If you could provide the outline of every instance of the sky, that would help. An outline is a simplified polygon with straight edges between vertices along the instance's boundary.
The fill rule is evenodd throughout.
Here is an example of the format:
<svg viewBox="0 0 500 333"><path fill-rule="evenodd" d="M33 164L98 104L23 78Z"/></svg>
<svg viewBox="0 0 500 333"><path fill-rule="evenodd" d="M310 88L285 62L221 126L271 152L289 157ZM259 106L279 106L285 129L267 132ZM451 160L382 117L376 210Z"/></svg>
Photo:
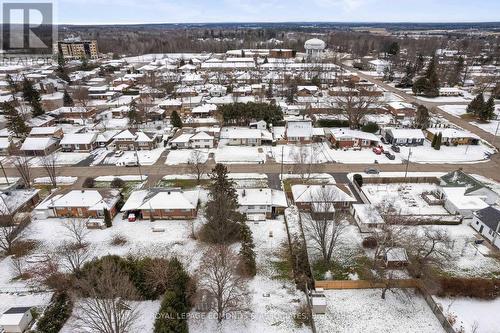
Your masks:
<svg viewBox="0 0 500 333"><path fill-rule="evenodd" d="M500 0L56 0L56 23L65 24L170 23L246 22L284 22L301 21L314 22L318 21L329 22L471 22L500 21Z"/></svg>

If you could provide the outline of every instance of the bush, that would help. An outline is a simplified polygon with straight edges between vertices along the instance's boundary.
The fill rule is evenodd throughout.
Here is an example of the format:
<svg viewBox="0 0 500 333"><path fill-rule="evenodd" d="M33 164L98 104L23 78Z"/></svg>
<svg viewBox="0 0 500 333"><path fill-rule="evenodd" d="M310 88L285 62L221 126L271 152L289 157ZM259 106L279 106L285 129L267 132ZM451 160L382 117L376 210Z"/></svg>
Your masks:
<svg viewBox="0 0 500 333"><path fill-rule="evenodd" d="M107 228L110 228L112 225L112 218L110 213L108 209L105 208L104 211L104 222Z"/></svg>
<svg viewBox="0 0 500 333"><path fill-rule="evenodd" d="M115 188L124 188L126 184L125 181L120 178L117 177L113 179L110 184L110 187Z"/></svg>
<svg viewBox="0 0 500 333"><path fill-rule="evenodd" d="M363 248L366 248L373 249L377 247L377 242L376 238L372 236L368 236L363 239L362 244Z"/></svg>
<svg viewBox="0 0 500 333"><path fill-rule="evenodd" d="M13 243L11 248L10 255L12 255L16 257L23 257L30 254L35 250L38 248L40 242L36 240L29 239L23 240L25 239L18 239Z"/></svg>
<svg viewBox="0 0 500 333"><path fill-rule="evenodd" d="M479 278L458 278L446 277L440 279L440 289L437 294L441 297L470 297L482 299L493 299L499 296L500 284L500 280Z"/></svg>
<svg viewBox="0 0 500 333"><path fill-rule="evenodd" d="M365 132L371 133L375 133L379 131L379 125L373 122L369 122L362 126L362 131Z"/></svg>
<svg viewBox="0 0 500 333"><path fill-rule="evenodd" d="M362 175L358 174L355 174L353 177L353 181L360 187L362 187L363 183L363 179Z"/></svg>
<svg viewBox="0 0 500 333"><path fill-rule="evenodd" d="M299 328L305 325L306 326L311 326L312 320L312 314L309 307L305 304L301 304L297 309L297 311L294 317L294 321L297 327Z"/></svg>
<svg viewBox="0 0 500 333"><path fill-rule="evenodd" d="M333 119L321 119L317 121L318 128L319 127L348 127L350 126L349 121L345 120Z"/></svg>
<svg viewBox="0 0 500 333"><path fill-rule="evenodd" d="M83 187L86 188L94 188L95 186L95 179L91 177L87 177L84 181L83 183Z"/></svg>
<svg viewBox="0 0 500 333"><path fill-rule="evenodd" d="M121 246L125 245L128 241L126 237L120 234L114 234L112 238L110 244L114 246Z"/></svg>
<svg viewBox="0 0 500 333"><path fill-rule="evenodd" d="M40 319L37 323L37 332L44 333L56 333L60 331L70 316L72 312L73 304L71 299L69 295L65 292L55 293L52 298L51 302L45 311Z"/></svg>

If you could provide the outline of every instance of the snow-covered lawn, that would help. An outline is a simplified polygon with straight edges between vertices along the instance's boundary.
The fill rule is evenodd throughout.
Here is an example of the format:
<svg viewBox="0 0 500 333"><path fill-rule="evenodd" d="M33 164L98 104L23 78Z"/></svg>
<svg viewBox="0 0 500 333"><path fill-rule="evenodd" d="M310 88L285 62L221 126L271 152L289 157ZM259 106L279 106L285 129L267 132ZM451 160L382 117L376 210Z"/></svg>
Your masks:
<svg viewBox="0 0 500 333"><path fill-rule="evenodd" d="M498 136L496 137L500 136L500 120L491 120L490 122L486 123L471 122L471 124L472 124L491 134Z"/></svg>
<svg viewBox="0 0 500 333"><path fill-rule="evenodd" d="M73 165L78 163L84 160L90 156L90 153L78 152L54 152L55 160L56 165L62 166L69 165ZM34 167L40 167L43 165L42 158L38 157L34 157L28 162Z"/></svg>
<svg viewBox="0 0 500 333"><path fill-rule="evenodd" d="M407 159L410 148L411 150L410 162L419 163L441 163L445 164L456 163L470 163L486 161L487 159L486 153L490 154L494 152L492 149L486 146L481 143L477 145L470 145L448 146L442 145L440 150L436 150L430 146L430 142L425 141L423 146L409 147L400 146L400 153L395 154L402 159Z"/></svg>
<svg viewBox="0 0 500 333"><path fill-rule="evenodd" d="M440 109L445 112L456 117L459 117L465 114L466 114L467 105L465 104L461 104L463 105L443 105L439 106Z"/></svg>
<svg viewBox="0 0 500 333"><path fill-rule="evenodd" d="M56 176L56 181L58 185L69 185L73 184L77 181L78 177L64 176ZM51 184L51 181L49 177L41 177L33 179L35 184L40 184L44 185Z"/></svg>
<svg viewBox="0 0 500 333"><path fill-rule="evenodd" d="M396 183L392 184L364 184L362 188L363 191L372 204L377 205L385 205L392 204L397 211L404 215L427 215L431 214L442 215L447 215L449 214L443 206L439 205L430 205L420 196L424 192L433 192L438 190L438 186L434 184L420 183L404 183Z"/></svg>
<svg viewBox="0 0 500 333"><path fill-rule="evenodd" d="M7 310L12 307L46 307L50 302L52 296L52 292L42 292L38 293L22 293L14 294L0 293L0 314L2 314Z"/></svg>
<svg viewBox="0 0 500 333"><path fill-rule="evenodd" d="M109 176L99 176L95 178L96 183L97 182L110 182L114 180L116 178L118 178L126 182L129 181L143 181L147 180L148 177L145 175L140 176L138 175L127 175L115 176L111 175Z"/></svg>
<svg viewBox="0 0 500 333"><path fill-rule="evenodd" d="M246 146L219 146L214 152L214 158L217 163L224 163L235 164L254 163L256 164L265 163L267 154L269 147L267 146L254 147Z"/></svg>
<svg viewBox="0 0 500 333"><path fill-rule="evenodd" d="M435 296L433 297L437 303L442 305L445 315L449 315L456 316L456 322L454 325L455 330L459 331L462 327L464 333L498 333L500 326L500 316L498 316L498 309L500 309L500 298L493 300L482 300L467 298L442 298ZM474 326L476 329L474 332Z"/></svg>
<svg viewBox="0 0 500 333"><path fill-rule="evenodd" d="M248 281L248 288L251 300L249 306L250 312L241 318L227 318L219 327L216 320L207 316L202 318L201 314L193 311L189 323L189 331L193 333L216 332L247 332L251 333L276 332L311 332L309 327L296 327L292 317L296 314L296 309L300 304L305 302L305 297L302 292L296 290L293 282L272 279L274 268L270 261L275 258L282 242L286 240L286 232L284 223L282 218L278 220L269 220L257 223L249 223L254 239L257 258L257 275Z"/></svg>
<svg viewBox="0 0 500 333"><path fill-rule="evenodd" d="M331 158L326 150L328 146L321 144L316 143L314 144L307 144L300 146L292 144L284 145L278 145L271 148L272 155L278 163L291 164L299 163L316 164L330 162L332 162L332 158Z"/></svg>
<svg viewBox="0 0 500 333"><path fill-rule="evenodd" d="M346 163L359 164L374 163L375 160L380 164L402 164L402 158L396 154L386 147L385 148L388 152L389 151L395 155L395 159L391 160L383 154L377 155L373 152L371 148L365 148L361 150L357 151L350 149L346 150L338 149L328 149L327 151L332 159L333 160L339 163Z"/></svg>
<svg viewBox="0 0 500 333"><path fill-rule="evenodd" d="M385 300L381 299L381 289L354 289L352 290L329 290L325 291L327 306L327 313L323 315L313 315L319 333L327 333L342 332L349 333L353 332L374 333L401 333L406 332L433 333L444 332L440 324L423 298L410 291L408 295L403 295L401 290L393 290L398 293L387 292Z"/></svg>
<svg viewBox="0 0 500 333"><path fill-rule="evenodd" d="M170 150L168 153L165 163L167 165L171 165L186 164L188 163L192 153L196 150L192 149L180 149L178 150ZM208 148L203 150L198 150L202 153L201 157L202 156L201 162L205 163L208 159L209 152Z"/></svg>

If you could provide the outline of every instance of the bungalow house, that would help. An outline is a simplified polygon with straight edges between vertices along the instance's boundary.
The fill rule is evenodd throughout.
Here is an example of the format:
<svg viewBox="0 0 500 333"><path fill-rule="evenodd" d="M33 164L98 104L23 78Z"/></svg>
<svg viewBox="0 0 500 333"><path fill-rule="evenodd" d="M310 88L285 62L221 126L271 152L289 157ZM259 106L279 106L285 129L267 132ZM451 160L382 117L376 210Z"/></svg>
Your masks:
<svg viewBox="0 0 500 333"><path fill-rule="evenodd" d="M370 232L374 229L382 226L386 223L383 218L373 204L352 204L350 211L359 228L361 232Z"/></svg>
<svg viewBox="0 0 500 333"><path fill-rule="evenodd" d="M64 96L62 92L53 92L55 93L47 94L43 94L41 97L41 103L44 110L52 111L61 107L64 105L63 100L63 96Z"/></svg>
<svg viewBox="0 0 500 333"><path fill-rule="evenodd" d="M89 152L97 148L97 144L96 140L98 134L90 132L91 133L80 133L68 134L64 136L60 143L62 150L66 152Z"/></svg>
<svg viewBox="0 0 500 333"><path fill-rule="evenodd" d="M151 150L157 148L160 141L161 137L153 133L146 133L141 131L137 131L128 129L121 132L113 137L113 143L116 150Z"/></svg>
<svg viewBox="0 0 500 333"><path fill-rule="evenodd" d="M191 133L183 133L178 136L172 139L170 142L171 147L179 148L182 149L186 148L190 148L190 143L191 145L190 139L195 135Z"/></svg>
<svg viewBox="0 0 500 333"><path fill-rule="evenodd" d="M84 107L76 106L74 107L61 107L55 110L54 109L54 114L58 114L61 118L70 119L75 119L79 120L83 119L85 120L94 119L97 113L97 109L93 107Z"/></svg>
<svg viewBox="0 0 500 333"><path fill-rule="evenodd" d="M113 137L119 133L120 133L120 130L107 130L105 131L97 134L96 141L98 147L103 148L107 146L113 139Z"/></svg>
<svg viewBox="0 0 500 333"><path fill-rule="evenodd" d="M184 191L179 188L152 188L147 190L143 190L133 191L123 206L121 210L127 214L134 214L136 218L149 219L194 219L197 215L199 195L199 190Z"/></svg>
<svg viewBox="0 0 500 333"><path fill-rule="evenodd" d="M285 192L267 188L245 188L243 189L237 189L239 209L240 212L246 215L249 220L264 220L267 218L272 218L277 214L282 213L286 207L288 207Z"/></svg>
<svg viewBox="0 0 500 333"><path fill-rule="evenodd" d="M424 133L419 129L414 129L392 128L385 128L385 138L389 144L402 145L423 145L425 138Z"/></svg>
<svg viewBox="0 0 500 333"><path fill-rule="evenodd" d="M327 130L328 132L328 138L332 145L338 148L347 148L358 147L362 148L369 147L375 145L380 141L378 137L374 134L355 130L340 128L332 128Z"/></svg>
<svg viewBox="0 0 500 333"><path fill-rule="evenodd" d="M459 129L449 128L427 128L425 131L427 139L431 141L433 140L435 136L441 133L442 137L442 144L449 145L476 145L480 142L480 137L468 131Z"/></svg>
<svg viewBox="0 0 500 333"><path fill-rule="evenodd" d="M31 130L29 134L30 137L52 137L57 139L61 139L64 135L64 133L61 127L57 126L48 126L46 127L35 127L31 128Z"/></svg>
<svg viewBox="0 0 500 333"><path fill-rule="evenodd" d="M27 125L30 127L42 127L53 126L55 123L55 118L47 114L43 114L36 117L34 117L29 120L28 119Z"/></svg>
<svg viewBox="0 0 500 333"><path fill-rule="evenodd" d="M312 121L308 119L306 120L297 119L295 120L287 120L285 128L285 136L287 141L292 143L307 143L311 142L313 134L313 130Z"/></svg>
<svg viewBox="0 0 500 333"><path fill-rule="evenodd" d="M117 204L121 199L121 195L119 189L99 188L94 189L89 189L75 190L67 189L50 199L45 200L47 209L52 210L55 217L91 218L104 218L104 210L107 209L110 213L111 217L114 217L117 213Z"/></svg>
<svg viewBox="0 0 500 333"><path fill-rule="evenodd" d="M195 107L191 110L191 115L196 118L207 118L212 116L216 110L217 106L213 104L205 104Z"/></svg>
<svg viewBox="0 0 500 333"><path fill-rule="evenodd" d="M348 209L351 204L357 201L347 184L308 185L298 184L291 186L292 196L295 205L300 209L318 213L333 213L335 209Z"/></svg>
<svg viewBox="0 0 500 333"><path fill-rule="evenodd" d="M242 127L225 127L221 129L220 135L220 139L229 145L237 145L258 146L264 144L271 144L273 140L272 134L267 130L254 129Z"/></svg>
<svg viewBox="0 0 500 333"><path fill-rule="evenodd" d="M499 195L489 187L471 176L465 173L459 169L448 173L439 178L441 188L461 188L465 189L464 194L468 196L476 196L480 197L489 205L493 205L497 203L499 198Z"/></svg>
<svg viewBox="0 0 500 333"><path fill-rule="evenodd" d="M32 208L39 202L39 189L15 189L13 190L7 190L0 192L0 223L5 223L13 220L16 221L16 215L19 213L31 212Z"/></svg>
<svg viewBox="0 0 500 333"><path fill-rule="evenodd" d="M190 143L190 147L195 148L213 148L214 146L214 137L202 131L203 132L199 132L194 135L190 137L189 141Z"/></svg>
<svg viewBox="0 0 500 333"><path fill-rule="evenodd" d="M10 136L8 137L0 137L0 156L4 156L13 154L13 152L15 152L19 149L20 145L20 141L19 140L15 140L11 137Z"/></svg>
<svg viewBox="0 0 500 333"><path fill-rule="evenodd" d="M477 211L473 213L471 225L474 229L491 242L496 248L500 249L500 209L496 207L491 206Z"/></svg>
<svg viewBox="0 0 500 333"><path fill-rule="evenodd" d="M313 85L309 86L298 86L297 89L297 95L300 96L312 96L316 94L319 90L317 86Z"/></svg>
<svg viewBox="0 0 500 333"><path fill-rule="evenodd" d="M409 103L401 102L392 102L387 104L387 110L393 115L396 120L403 122L412 122L415 117L416 113L416 107L413 105Z"/></svg>
<svg viewBox="0 0 500 333"><path fill-rule="evenodd" d="M20 149L25 156L46 156L52 153L58 149L58 140L51 137L27 137L23 143Z"/></svg>

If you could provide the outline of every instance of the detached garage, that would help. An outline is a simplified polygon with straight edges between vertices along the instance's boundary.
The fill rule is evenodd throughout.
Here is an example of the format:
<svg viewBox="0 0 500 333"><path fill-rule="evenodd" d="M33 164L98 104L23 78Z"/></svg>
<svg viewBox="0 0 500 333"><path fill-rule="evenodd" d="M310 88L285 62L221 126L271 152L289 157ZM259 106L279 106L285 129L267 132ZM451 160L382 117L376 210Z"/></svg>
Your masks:
<svg viewBox="0 0 500 333"><path fill-rule="evenodd" d="M12 307L2 314L0 318L0 326L4 331L6 333L19 333L23 332L28 329L29 325L33 319L31 312L31 307Z"/></svg>

